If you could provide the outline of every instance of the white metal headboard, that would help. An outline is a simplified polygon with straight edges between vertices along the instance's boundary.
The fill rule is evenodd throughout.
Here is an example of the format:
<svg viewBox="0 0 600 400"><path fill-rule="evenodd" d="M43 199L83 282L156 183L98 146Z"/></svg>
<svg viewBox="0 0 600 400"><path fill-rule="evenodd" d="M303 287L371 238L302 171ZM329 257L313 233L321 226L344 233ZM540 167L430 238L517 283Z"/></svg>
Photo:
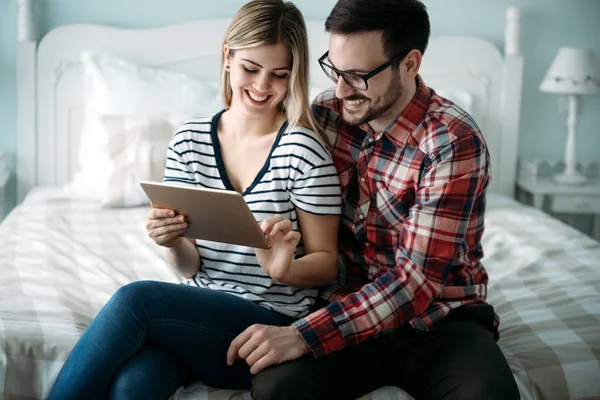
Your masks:
<svg viewBox="0 0 600 400"><path fill-rule="evenodd" d="M31 0L19 0L17 177L18 201L22 200L31 188L37 185L60 185L68 182L76 171L83 104L82 71L79 58L82 51L91 50L110 53L140 64L184 72L192 76L213 81L218 80L221 44L230 19L211 19L197 20L156 29L120 29L104 26L83 24L62 26L49 31L37 45ZM513 196L515 180L522 83L523 60L519 53L519 11L513 7L507 13L504 54L490 42L474 37L461 36L432 38L424 57L421 73L427 84L435 89L464 89L475 97L473 114L482 130L490 148L492 163L492 180L490 191ZM332 84L320 71L317 60L328 48L328 35L324 30L324 21L307 21L309 36L311 64L311 85L320 89Z"/></svg>

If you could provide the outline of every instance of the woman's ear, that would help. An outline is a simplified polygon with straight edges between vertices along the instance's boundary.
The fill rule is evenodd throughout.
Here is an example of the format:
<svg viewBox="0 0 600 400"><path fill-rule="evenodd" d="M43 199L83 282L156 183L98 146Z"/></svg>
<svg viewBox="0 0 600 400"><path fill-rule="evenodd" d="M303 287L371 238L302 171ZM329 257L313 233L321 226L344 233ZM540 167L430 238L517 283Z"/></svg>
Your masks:
<svg viewBox="0 0 600 400"><path fill-rule="evenodd" d="M224 67L226 71L229 71L230 69L230 64L231 60L229 46L226 44L223 45L224 63Z"/></svg>

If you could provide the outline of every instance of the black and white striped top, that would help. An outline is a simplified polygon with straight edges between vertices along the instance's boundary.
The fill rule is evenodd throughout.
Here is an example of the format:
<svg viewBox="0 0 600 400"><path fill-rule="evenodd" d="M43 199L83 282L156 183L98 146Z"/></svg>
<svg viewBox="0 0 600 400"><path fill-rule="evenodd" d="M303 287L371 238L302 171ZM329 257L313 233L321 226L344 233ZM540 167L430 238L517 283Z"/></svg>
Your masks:
<svg viewBox="0 0 600 400"><path fill-rule="evenodd" d="M328 215L341 213L341 196L338 176L330 154L320 136L312 131L301 127L289 127L286 122L279 131L267 160L253 182L242 194L258 222L272 215L279 215L292 221L294 230L298 230L297 208L310 213ZM268 276L258 263L253 248L228 244L197 240L197 247L203 264L197 275L186 283L201 287L218 290L234 294L285 315L298 318L306 315L317 297L317 289L297 289L275 281ZM188 122L177 131L170 142L164 178L165 182L189 184L209 188L235 190L228 179L221 155L217 131L217 122L223 111L213 116ZM305 254L301 242L296 250L296 258Z"/></svg>

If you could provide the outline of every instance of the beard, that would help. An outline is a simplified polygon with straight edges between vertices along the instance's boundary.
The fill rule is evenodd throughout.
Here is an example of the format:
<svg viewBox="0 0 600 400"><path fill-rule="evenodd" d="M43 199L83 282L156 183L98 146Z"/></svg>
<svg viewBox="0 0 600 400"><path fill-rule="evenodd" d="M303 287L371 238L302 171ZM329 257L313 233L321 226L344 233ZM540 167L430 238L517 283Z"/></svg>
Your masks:
<svg viewBox="0 0 600 400"><path fill-rule="evenodd" d="M366 100L368 107L363 110L349 110L344 105L342 115L343 120L352 125L360 125L377 119L381 117L394 107L397 102L402 96L404 92L404 88L401 82L399 70L394 70L393 73L391 82L383 96L375 103L368 97L356 94L347 97L343 100Z"/></svg>

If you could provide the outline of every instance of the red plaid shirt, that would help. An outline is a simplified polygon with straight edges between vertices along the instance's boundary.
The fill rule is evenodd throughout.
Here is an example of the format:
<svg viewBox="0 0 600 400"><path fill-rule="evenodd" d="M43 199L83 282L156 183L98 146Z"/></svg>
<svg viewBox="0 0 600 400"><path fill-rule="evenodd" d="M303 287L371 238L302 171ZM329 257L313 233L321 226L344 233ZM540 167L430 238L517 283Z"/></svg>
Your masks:
<svg viewBox="0 0 600 400"><path fill-rule="evenodd" d="M431 91L419 76L416 94L398 119L383 132L375 132L367 125L351 126L340 118L342 104L331 90L322 93L313 103L313 110L319 125L324 129L334 146L334 159L341 181L344 204L339 236L340 270L337 283L329 292L329 305L296 322L296 326L315 356L321 356L360 342L408 323L416 330L429 331L453 309L469 304L486 302L488 276L480 260L483 255L481 240L484 229L485 192L489 182L489 155L483 136L470 116L450 102Z"/></svg>

